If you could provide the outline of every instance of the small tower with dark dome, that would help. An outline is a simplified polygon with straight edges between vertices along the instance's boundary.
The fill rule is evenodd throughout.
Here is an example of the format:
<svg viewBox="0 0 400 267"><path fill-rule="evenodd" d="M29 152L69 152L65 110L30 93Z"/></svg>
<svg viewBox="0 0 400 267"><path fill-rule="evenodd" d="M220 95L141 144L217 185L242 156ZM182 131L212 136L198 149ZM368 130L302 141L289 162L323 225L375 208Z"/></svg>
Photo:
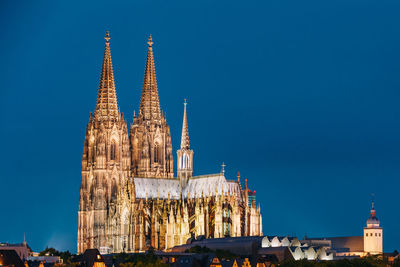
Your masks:
<svg viewBox="0 0 400 267"><path fill-rule="evenodd" d="M372 201L372 205L370 213L370 217L368 219L366 223L367 225L364 229L364 252L372 255L377 254L382 254L383 250L383 230L381 226L380 228L380 222L378 218L376 217L376 213L374 205L374 201Z"/></svg>

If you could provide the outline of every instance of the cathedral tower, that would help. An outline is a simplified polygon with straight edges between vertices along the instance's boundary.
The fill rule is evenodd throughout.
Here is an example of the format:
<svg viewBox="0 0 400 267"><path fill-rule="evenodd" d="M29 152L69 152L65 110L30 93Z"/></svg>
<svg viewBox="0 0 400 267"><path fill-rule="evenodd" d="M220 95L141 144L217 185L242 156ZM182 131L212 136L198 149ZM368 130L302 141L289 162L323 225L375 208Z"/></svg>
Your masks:
<svg viewBox="0 0 400 267"><path fill-rule="evenodd" d="M148 42L148 51L139 113L137 117L134 117L130 132L132 175L139 177L148 177L173 178L173 160L171 140L170 130L165 118L167 117L161 114L153 53L153 43L150 35Z"/></svg>
<svg viewBox="0 0 400 267"><path fill-rule="evenodd" d="M372 202L372 206L369 219L367 221L367 225L364 229L364 252L371 254L382 254L383 252L383 230L381 226L380 228L380 222L378 218L377 219L376 214L374 206L374 202Z"/></svg>
<svg viewBox="0 0 400 267"><path fill-rule="evenodd" d="M244 191L240 186L240 182L226 180L224 172L193 177L193 152L190 148L186 100L184 104L181 145L177 152L178 160L178 180L174 179L172 150L170 129L160 108L153 53L153 42L149 36L147 58L139 113L133 117L129 136L126 122L118 107L109 41L110 37L107 31L105 38L105 50L95 111L90 116L86 131L82 159L82 177L79 202L77 252L82 254L86 249L97 248L102 253L138 252L147 250L151 246L158 250L164 250L186 243L189 238L203 235L209 238L228 236L262 235L262 223L260 209L256 208L255 200L248 206L249 192L246 182Z"/></svg>
<svg viewBox="0 0 400 267"><path fill-rule="evenodd" d="M182 130L181 143L180 148L177 152L178 162L177 166L178 174L178 178L180 179L182 187L185 187L189 178L193 176L193 150L190 149L189 135L187 117L187 113L186 109L187 103L185 98L184 107L183 121Z"/></svg>
<svg viewBox="0 0 400 267"><path fill-rule="evenodd" d="M121 187L125 185L129 174L130 164L130 158L129 141L126 122L118 107L109 41L110 39L108 31L105 37L106 41L96 107L94 114L90 113L90 118L86 130L82 160L82 175L79 204L78 219L78 245L77 249L78 253L82 253L88 248L96 248L108 246L107 218L110 214L110 207L115 207Z"/></svg>

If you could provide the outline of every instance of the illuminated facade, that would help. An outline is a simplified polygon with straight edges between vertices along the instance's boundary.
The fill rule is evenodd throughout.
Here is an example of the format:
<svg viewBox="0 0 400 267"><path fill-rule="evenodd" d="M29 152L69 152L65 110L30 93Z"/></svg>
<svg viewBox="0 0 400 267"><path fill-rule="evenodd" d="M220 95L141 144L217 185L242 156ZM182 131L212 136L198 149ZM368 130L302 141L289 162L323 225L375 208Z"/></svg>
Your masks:
<svg viewBox="0 0 400 267"><path fill-rule="evenodd" d="M78 218L78 237L77 252L82 253L89 248L95 248L107 252L130 252L143 251L151 247L160 250L167 250L177 245L184 244L190 238L201 236L212 238L231 236L262 236L262 218L259 204L256 208L255 200L249 202L249 190L246 183L242 190L239 177L236 181L226 180L224 170L220 173L193 177L193 151L190 147L186 105L185 100L181 141L181 147L177 152L177 178L173 175L173 155L170 131L166 117L161 111L155 69L153 51L153 43L150 36L148 44L148 51L139 114L134 116L129 135L126 120L118 108L109 40L110 38L107 32L103 63L97 99L96 110L90 116L86 131L82 160L82 178L80 192Z"/></svg>

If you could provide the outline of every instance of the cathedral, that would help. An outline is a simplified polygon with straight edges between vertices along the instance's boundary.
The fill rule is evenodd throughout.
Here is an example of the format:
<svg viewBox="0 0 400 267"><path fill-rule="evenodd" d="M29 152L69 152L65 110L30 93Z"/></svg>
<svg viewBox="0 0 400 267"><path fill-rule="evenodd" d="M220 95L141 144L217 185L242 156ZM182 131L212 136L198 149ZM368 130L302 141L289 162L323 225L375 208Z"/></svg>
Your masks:
<svg viewBox="0 0 400 267"><path fill-rule="evenodd" d="M262 236L262 218L259 205L256 206L254 192L247 188L247 178L242 189L239 175L234 180L226 180L223 164L221 173L193 176L193 151L190 146L186 104L184 102L182 131L180 148L177 152L177 177L174 176L174 155L171 142L171 135L166 116L162 113L160 105L153 52L153 43L150 35L148 42L147 59L141 96L139 113L134 115L128 132L128 125L118 105L110 49L110 37L107 31L105 38L105 49L95 111L90 115L86 130L82 159L82 176L79 199L77 253L81 253L90 248L98 248L102 253L136 252L144 251L150 248L167 251L173 247L184 244L191 238L212 238L250 236Z"/></svg>

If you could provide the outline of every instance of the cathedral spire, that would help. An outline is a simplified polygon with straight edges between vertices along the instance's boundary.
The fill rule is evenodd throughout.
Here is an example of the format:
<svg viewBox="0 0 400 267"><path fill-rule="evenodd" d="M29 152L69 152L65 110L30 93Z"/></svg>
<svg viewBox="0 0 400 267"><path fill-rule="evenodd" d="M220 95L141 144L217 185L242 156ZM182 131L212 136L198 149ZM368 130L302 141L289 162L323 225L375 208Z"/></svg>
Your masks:
<svg viewBox="0 0 400 267"><path fill-rule="evenodd" d="M186 110L187 102L185 98L184 103L184 107L183 124L182 129L181 144L180 148L189 150L190 148L189 136L187 118L187 114Z"/></svg>
<svg viewBox="0 0 400 267"><path fill-rule="evenodd" d="M153 52L153 42L150 34L148 41L148 49L143 86L140 106L139 117L145 120L160 119L161 117L160 105L159 100L157 84L155 68Z"/></svg>
<svg viewBox="0 0 400 267"><path fill-rule="evenodd" d="M153 42L151 36L149 36L148 43L148 50L140 106L139 112L138 116L134 118L130 133L131 137L132 151L137 151L131 154L132 160L132 167L135 175L142 177L173 178L173 162L171 138L170 129L166 121L166 116L161 114L158 91L155 70L153 51Z"/></svg>
<svg viewBox="0 0 400 267"><path fill-rule="evenodd" d="M190 149L189 136L187 118L187 114L186 110L187 102L185 98L184 105L184 111L182 128L181 145L180 149L177 151L178 161L178 177L180 178L182 187L186 186L188 178L192 177L193 173L193 150Z"/></svg>
<svg viewBox="0 0 400 267"><path fill-rule="evenodd" d="M115 86L113 70L111 58L110 43L109 45L110 36L107 30L105 37L104 37L106 41L103 62L101 75L98 93L95 116L97 119L104 118L118 119L119 115Z"/></svg>

